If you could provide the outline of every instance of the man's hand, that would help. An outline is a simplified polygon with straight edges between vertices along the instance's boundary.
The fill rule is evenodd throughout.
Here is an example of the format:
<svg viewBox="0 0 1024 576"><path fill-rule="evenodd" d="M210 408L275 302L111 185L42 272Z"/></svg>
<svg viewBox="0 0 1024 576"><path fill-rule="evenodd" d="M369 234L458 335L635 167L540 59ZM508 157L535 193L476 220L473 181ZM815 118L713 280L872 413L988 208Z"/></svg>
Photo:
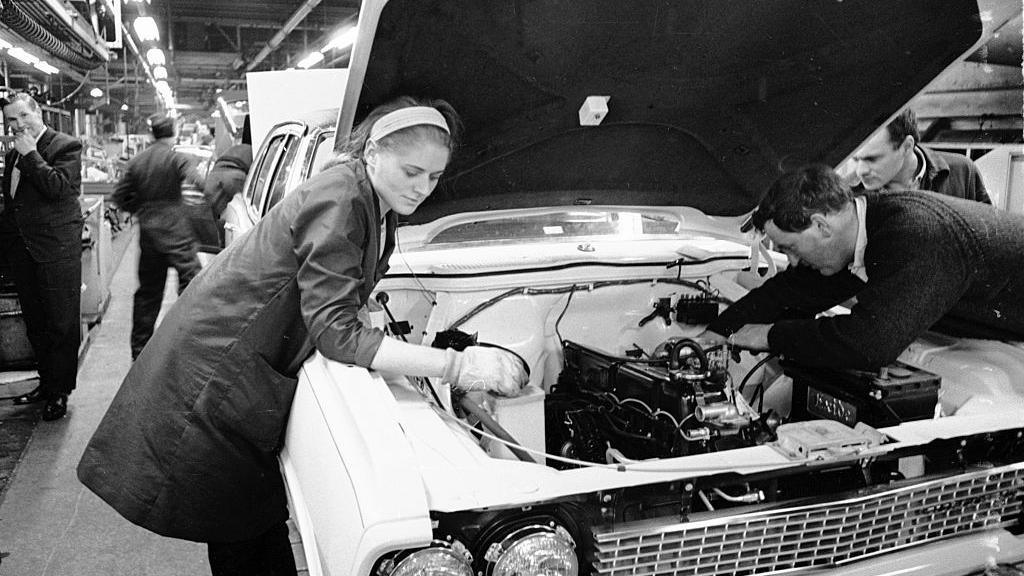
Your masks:
<svg viewBox="0 0 1024 576"><path fill-rule="evenodd" d="M768 338L768 334L773 325L770 324L747 324L732 334L728 339L728 341L732 347L746 350L754 352L764 352L769 350Z"/></svg>
<svg viewBox="0 0 1024 576"><path fill-rule="evenodd" d="M25 156L27 155L36 149L36 138L30 134L28 130L23 130L15 136L14 147L21 156Z"/></svg>

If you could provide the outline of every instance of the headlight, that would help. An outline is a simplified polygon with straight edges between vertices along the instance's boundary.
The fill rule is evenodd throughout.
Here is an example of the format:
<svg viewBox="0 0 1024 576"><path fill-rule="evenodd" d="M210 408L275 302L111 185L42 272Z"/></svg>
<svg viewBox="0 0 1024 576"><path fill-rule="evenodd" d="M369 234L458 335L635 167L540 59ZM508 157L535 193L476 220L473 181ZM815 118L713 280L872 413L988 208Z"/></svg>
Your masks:
<svg viewBox="0 0 1024 576"><path fill-rule="evenodd" d="M578 561L575 551L575 543L569 534L563 527L554 525L547 526L533 525L515 531L499 543L492 544L485 555L485 560L492 565L489 576L516 576L520 575L541 576L578 576Z"/></svg>
<svg viewBox="0 0 1024 576"><path fill-rule="evenodd" d="M411 552L402 552L391 558L384 560L377 569L377 576L473 576L471 564L472 560L468 550L458 541L451 543L435 541L430 547Z"/></svg>

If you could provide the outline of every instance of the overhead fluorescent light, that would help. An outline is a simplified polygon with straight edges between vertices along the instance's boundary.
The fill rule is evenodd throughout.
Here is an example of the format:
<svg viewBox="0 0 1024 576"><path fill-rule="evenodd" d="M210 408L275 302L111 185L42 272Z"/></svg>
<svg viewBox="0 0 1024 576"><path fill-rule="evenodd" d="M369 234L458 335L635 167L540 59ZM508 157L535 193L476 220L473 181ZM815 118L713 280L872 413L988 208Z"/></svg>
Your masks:
<svg viewBox="0 0 1024 576"><path fill-rule="evenodd" d="M0 49L8 49L13 47L13 45L5 40L1 39L0 40Z"/></svg>
<svg viewBox="0 0 1024 576"><path fill-rule="evenodd" d="M25 63L30 65L34 64L40 60L38 58L28 53L19 47L15 47L8 50L8 54L17 59Z"/></svg>
<svg viewBox="0 0 1024 576"><path fill-rule="evenodd" d="M167 70L164 66L155 66L152 70L153 77L158 80L166 79L168 75Z"/></svg>
<svg viewBox="0 0 1024 576"><path fill-rule="evenodd" d="M160 48L150 48L146 53L146 58L151 66L162 66L166 64L165 56L163 52Z"/></svg>
<svg viewBox="0 0 1024 576"><path fill-rule="evenodd" d="M47 74L52 74L59 73L59 69L51 65L45 61L40 61L33 64L36 68L42 71Z"/></svg>
<svg viewBox="0 0 1024 576"><path fill-rule="evenodd" d="M159 31L155 21L152 17L146 16L141 16L136 18L133 25L136 33L140 41L144 42L149 41L159 41Z"/></svg>
<svg viewBox="0 0 1024 576"><path fill-rule="evenodd" d="M357 29L355 27L351 27L336 34L324 48L321 52L325 52L329 50L339 50L347 48L353 45L355 41L357 33Z"/></svg>
<svg viewBox="0 0 1024 576"><path fill-rule="evenodd" d="M171 96L172 92L170 87L166 80L158 80L154 85L157 92L166 99Z"/></svg>
<svg viewBox="0 0 1024 576"><path fill-rule="evenodd" d="M300 68L306 69L323 61L324 57L323 53L318 51L309 54L297 63L297 66Z"/></svg>

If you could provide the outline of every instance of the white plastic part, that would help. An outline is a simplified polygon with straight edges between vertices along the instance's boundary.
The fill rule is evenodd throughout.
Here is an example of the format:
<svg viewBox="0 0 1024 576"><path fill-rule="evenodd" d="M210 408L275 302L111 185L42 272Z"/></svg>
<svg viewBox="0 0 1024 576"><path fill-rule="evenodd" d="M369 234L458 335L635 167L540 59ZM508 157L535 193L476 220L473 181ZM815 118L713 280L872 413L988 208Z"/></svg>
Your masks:
<svg viewBox="0 0 1024 576"><path fill-rule="evenodd" d="M506 431L522 445L533 450L544 451L545 439L544 390L529 384L518 397L493 397L489 402L493 407L494 418ZM508 459L518 459L502 444L493 441L486 450L493 456ZM538 455L534 459L541 459Z"/></svg>
<svg viewBox="0 0 1024 576"><path fill-rule="evenodd" d="M601 123L608 112L608 102L611 96L588 96L579 110L579 121L581 126L596 126Z"/></svg>

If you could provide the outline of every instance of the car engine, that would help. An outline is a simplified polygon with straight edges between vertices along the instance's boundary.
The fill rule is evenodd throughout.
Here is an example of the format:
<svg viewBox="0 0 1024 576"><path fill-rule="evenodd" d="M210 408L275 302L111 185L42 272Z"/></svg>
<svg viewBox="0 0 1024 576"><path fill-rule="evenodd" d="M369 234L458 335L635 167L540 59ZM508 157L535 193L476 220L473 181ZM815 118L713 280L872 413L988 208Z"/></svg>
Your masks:
<svg viewBox="0 0 1024 576"><path fill-rule="evenodd" d="M681 456L760 444L774 439L774 430L781 421L774 412L760 415L746 403L741 392L734 387L728 369L729 353L722 345L707 347L693 339L671 339L658 346L650 358L612 356L570 341L564 343L565 367L546 399L545 411L548 453L593 462L609 462Z"/></svg>

